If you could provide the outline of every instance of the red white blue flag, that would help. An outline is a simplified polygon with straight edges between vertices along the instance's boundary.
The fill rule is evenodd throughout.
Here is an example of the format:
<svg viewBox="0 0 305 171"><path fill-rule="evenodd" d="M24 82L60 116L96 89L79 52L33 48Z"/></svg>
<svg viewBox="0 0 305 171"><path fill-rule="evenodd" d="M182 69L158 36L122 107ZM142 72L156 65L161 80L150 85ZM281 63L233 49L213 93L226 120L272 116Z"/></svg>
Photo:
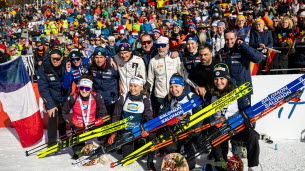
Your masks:
<svg viewBox="0 0 305 171"><path fill-rule="evenodd" d="M7 113L15 128L20 140L22 147L27 147L36 143L42 138L43 134L43 127L41 118L35 95L28 73L25 67L21 57L16 58L16 59L0 64L0 102L2 103L4 111Z"/></svg>

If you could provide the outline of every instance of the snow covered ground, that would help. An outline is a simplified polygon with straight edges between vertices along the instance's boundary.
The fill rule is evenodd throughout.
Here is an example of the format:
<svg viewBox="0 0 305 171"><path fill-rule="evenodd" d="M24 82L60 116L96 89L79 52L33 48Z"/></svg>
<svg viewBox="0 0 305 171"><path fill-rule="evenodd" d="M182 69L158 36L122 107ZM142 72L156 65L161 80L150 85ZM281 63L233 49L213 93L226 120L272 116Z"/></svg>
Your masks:
<svg viewBox="0 0 305 171"><path fill-rule="evenodd" d="M53 155L40 159L36 159L34 155L27 157L25 155L25 151L32 148L23 149L15 136L16 134L15 130L11 128L0 128L0 170L3 171L27 170L32 171L37 171L49 169L53 171L61 170L66 171L70 170L74 171L81 170L92 170L115 171L119 170L126 171L138 171L145 170L145 160L143 159L128 166L124 167L119 166L113 169L109 168L109 165L104 166L100 164L94 166L82 167L75 167L71 165L72 160L70 159L72 152L70 148L57 155ZM274 140L274 144L268 144L264 141L260 141L261 152L260 159L261 166L257 170L272 171L305 171L305 142L301 142L298 140ZM206 160L206 153L197 158L197 165L195 170L200 171L203 165L211 161ZM108 155L111 161L116 161L122 157L115 153ZM159 169L163 158L156 157L155 166ZM275 144L277 144L278 150L274 149ZM246 160L243 160L246 167ZM42 144L43 142L38 143Z"/></svg>

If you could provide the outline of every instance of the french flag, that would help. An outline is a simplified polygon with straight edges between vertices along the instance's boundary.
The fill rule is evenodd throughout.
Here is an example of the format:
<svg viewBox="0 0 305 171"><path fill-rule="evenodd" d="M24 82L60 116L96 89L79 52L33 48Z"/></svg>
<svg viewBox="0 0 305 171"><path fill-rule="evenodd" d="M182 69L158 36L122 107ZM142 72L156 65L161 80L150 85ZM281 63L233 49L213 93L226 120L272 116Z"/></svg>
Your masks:
<svg viewBox="0 0 305 171"><path fill-rule="evenodd" d="M43 135L43 128L42 121L36 99L32 85L30 79L23 62L21 57L16 58L16 59L0 64L0 102L2 103L4 111L7 113L15 128L20 140L20 142L23 148L33 145L41 139Z"/></svg>

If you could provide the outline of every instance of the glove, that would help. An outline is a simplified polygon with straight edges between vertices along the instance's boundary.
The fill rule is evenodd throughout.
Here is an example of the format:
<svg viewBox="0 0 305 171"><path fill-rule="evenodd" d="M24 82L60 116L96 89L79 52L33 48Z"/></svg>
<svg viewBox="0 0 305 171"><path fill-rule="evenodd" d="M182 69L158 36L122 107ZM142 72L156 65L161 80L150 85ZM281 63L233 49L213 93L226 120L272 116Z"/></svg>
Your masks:
<svg viewBox="0 0 305 171"><path fill-rule="evenodd" d="M73 135L76 134L77 134L77 129L75 125L72 125L70 126L71 132Z"/></svg>
<svg viewBox="0 0 305 171"><path fill-rule="evenodd" d="M141 134L142 137L146 137L150 135L149 134L147 131L142 131Z"/></svg>
<svg viewBox="0 0 305 171"><path fill-rule="evenodd" d="M116 136L115 134L112 134L108 140L108 144L111 145L114 143L114 140Z"/></svg>

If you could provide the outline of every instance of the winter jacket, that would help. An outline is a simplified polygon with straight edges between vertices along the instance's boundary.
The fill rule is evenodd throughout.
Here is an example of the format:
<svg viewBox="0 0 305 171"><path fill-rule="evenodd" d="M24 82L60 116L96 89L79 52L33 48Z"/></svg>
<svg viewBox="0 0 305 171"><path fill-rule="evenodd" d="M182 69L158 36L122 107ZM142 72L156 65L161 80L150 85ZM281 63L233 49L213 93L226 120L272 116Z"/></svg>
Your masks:
<svg viewBox="0 0 305 171"><path fill-rule="evenodd" d="M57 73L51 63L49 56L47 59L43 61L42 65L38 68L38 81L37 79L39 92L43 100L47 110L51 109L58 106L56 105L59 103L64 103L69 95L71 91L71 89L64 89L62 85L63 85L63 77L65 72L65 68L63 64L59 66L58 71Z"/></svg>
<svg viewBox="0 0 305 171"><path fill-rule="evenodd" d="M184 67L182 62L180 61L180 57L174 58L174 59L170 57L170 52L164 56L157 55L153 58L151 59L149 64L147 82L148 82L147 87L150 91L151 92L154 85L155 87L155 96L159 98L164 98L169 90L169 81L173 74L178 73L184 78L186 83L187 83L194 88L197 86L194 83L188 79L188 73Z"/></svg>
<svg viewBox="0 0 305 171"><path fill-rule="evenodd" d="M254 49L248 45L244 42L239 46L241 47L237 47L237 45L230 49L226 46L223 49L224 55L222 56L221 57L224 62L229 66L231 76L236 80L236 85L239 86L246 82L250 82L251 84L250 66L250 62L256 63L260 63L264 57L262 53Z"/></svg>
<svg viewBox="0 0 305 171"><path fill-rule="evenodd" d="M264 30L264 32L259 32L256 30L255 30L250 33L250 40L249 45L255 49L259 48L260 47L259 44L261 43L265 45L267 47L272 48L273 46L273 39L271 31L267 30Z"/></svg>
<svg viewBox="0 0 305 171"><path fill-rule="evenodd" d="M117 101L119 94L118 90L119 88L118 84L119 76L118 71L113 68L110 64L110 61L111 60L107 59L105 65L102 67L98 67L94 62L89 68L89 74L93 76L94 80L93 89L100 94L101 94L104 99L106 107L107 106L113 104Z"/></svg>
<svg viewBox="0 0 305 171"><path fill-rule="evenodd" d="M124 94L121 95L115 105L114 112L112 118L112 123L128 117L130 117L130 120L128 121L129 125L126 129L132 129L136 126L142 123L144 123L152 119L153 119L153 110L152 112L150 97L142 94L135 96L131 95L128 91L128 93Z"/></svg>
<svg viewBox="0 0 305 171"><path fill-rule="evenodd" d="M62 114L64 118L64 119L68 124L70 127L74 125L78 127L84 127L84 120L85 116L82 115L82 107L81 103L88 107L84 110L85 114L89 108L88 104L90 104L90 109L89 116L88 120L89 120L88 124L92 123L96 118L98 118L103 117L107 115L107 110L104 104L104 102L103 97L99 94L95 92L90 93L90 98L85 98L81 97L79 93L74 93L69 96L62 109ZM72 114L70 118L70 112L72 109ZM88 99L91 98L91 105L90 103L90 99Z"/></svg>
<svg viewBox="0 0 305 171"><path fill-rule="evenodd" d="M130 79L134 76L142 76L143 79L146 80L146 71L144 62L142 58L138 56L132 54L132 55L129 61L126 62L124 61L117 55L114 56L114 59L117 64L119 73L120 75L120 79L122 87L122 93L127 93L129 90L129 85Z"/></svg>
<svg viewBox="0 0 305 171"><path fill-rule="evenodd" d="M68 89L72 86L72 82L75 82L73 83L77 84L79 79L84 73L88 73L88 64L83 62L82 60L82 64L78 67L77 67L72 64L71 67L71 71L69 72L65 72L63 86L64 89Z"/></svg>
<svg viewBox="0 0 305 171"><path fill-rule="evenodd" d="M133 54L139 56L143 58L146 68L146 70L148 70L148 66L150 61L153 57L157 55L157 53L158 53L156 49L152 47L152 50L148 52L146 52L141 48L142 49L137 49L133 51Z"/></svg>

